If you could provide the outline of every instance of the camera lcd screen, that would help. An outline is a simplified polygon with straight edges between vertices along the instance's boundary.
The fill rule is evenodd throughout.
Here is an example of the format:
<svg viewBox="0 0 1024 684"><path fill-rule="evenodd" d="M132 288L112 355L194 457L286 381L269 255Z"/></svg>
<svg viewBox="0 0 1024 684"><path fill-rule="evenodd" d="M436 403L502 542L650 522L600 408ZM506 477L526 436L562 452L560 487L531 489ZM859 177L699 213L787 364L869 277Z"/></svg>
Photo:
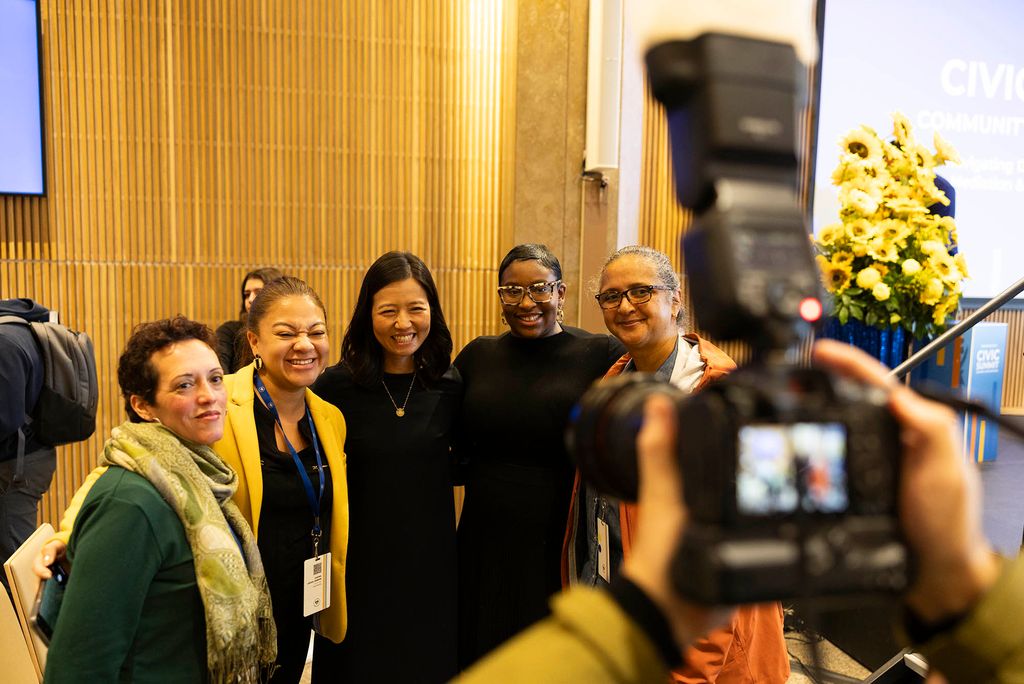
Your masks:
<svg viewBox="0 0 1024 684"><path fill-rule="evenodd" d="M808 513L837 513L845 511L848 505L845 462L847 437L845 426L840 423L794 423L790 424L751 424L740 428L738 438L737 507L741 514L759 516L793 513L799 508Z"/></svg>

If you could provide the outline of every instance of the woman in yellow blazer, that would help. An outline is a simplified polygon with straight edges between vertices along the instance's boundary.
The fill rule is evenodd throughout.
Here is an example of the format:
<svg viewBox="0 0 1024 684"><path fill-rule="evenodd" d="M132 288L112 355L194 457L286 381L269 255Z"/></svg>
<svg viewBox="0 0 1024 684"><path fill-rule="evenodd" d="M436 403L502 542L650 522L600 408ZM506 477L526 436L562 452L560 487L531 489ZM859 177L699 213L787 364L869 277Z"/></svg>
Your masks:
<svg viewBox="0 0 1024 684"><path fill-rule="evenodd" d="M334 643L341 643L346 631L345 567L348 537L348 497L344 446L346 430L342 413L308 389L324 370L329 352L324 308L318 296L305 282L289 276L267 283L250 307L247 336L256 361L225 378L228 397L224 436L212 448L238 474L238 487L232 498L253 529L264 564L278 632L278 667L271 682L298 682L304 666L311 628ZM84 496L106 468L102 466L91 473L67 507L59 532L37 560L37 573L48 576L44 567L62 554ZM330 598L328 606L305 617L307 598L303 593L307 561L330 552L329 592L324 591L320 601ZM188 382L188 378L174 378L171 385Z"/></svg>

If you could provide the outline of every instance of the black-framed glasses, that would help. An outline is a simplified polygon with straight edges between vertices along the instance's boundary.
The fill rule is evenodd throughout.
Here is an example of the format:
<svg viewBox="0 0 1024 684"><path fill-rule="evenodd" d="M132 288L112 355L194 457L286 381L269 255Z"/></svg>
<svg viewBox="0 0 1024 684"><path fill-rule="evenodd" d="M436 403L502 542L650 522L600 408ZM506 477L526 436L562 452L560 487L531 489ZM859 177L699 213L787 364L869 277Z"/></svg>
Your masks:
<svg viewBox="0 0 1024 684"><path fill-rule="evenodd" d="M534 303L543 303L551 300L554 290L563 281L559 280L553 281L537 282L525 287L517 285L511 285L501 286L497 288L502 303L509 305L514 305L518 304L522 301L524 296L528 296Z"/></svg>
<svg viewBox="0 0 1024 684"><path fill-rule="evenodd" d="M632 305L642 304L649 301L652 297L654 290L672 291L674 288L662 285L644 285L629 288L623 292L612 290L606 291L595 295L595 298L602 309L615 309L619 307L624 295Z"/></svg>

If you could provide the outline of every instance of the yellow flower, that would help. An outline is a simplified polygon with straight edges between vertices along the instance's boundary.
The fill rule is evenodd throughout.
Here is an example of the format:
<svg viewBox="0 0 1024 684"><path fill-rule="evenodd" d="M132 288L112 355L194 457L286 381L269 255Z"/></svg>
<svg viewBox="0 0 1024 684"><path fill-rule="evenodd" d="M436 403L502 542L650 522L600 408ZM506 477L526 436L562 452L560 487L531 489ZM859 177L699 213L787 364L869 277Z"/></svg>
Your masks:
<svg viewBox="0 0 1024 684"><path fill-rule="evenodd" d="M821 230L818 241L823 246L829 246L835 243L837 239L843 236L845 232L844 229L843 224L839 223L825 225Z"/></svg>
<svg viewBox="0 0 1024 684"><path fill-rule="evenodd" d="M861 257L867 255L867 248L866 244L856 242L851 245L851 250L855 257Z"/></svg>
<svg viewBox="0 0 1024 684"><path fill-rule="evenodd" d="M884 204L894 213L900 215L927 214L928 210L921 201L904 197L897 197L885 200Z"/></svg>
<svg viewBox="0 0 1024 684"><path fill-rule="evenodd" d="M866 243L875 235L875 228L873 224L866 219L860 218L846 224L846 235L855 242Z"/></svg>
<svg viewBox="0 0 1024 684"><path fill-rule="evenodd" d="M942 297L944 290L943 284L938 278L931 278L927 283L919 298L921 303L928 305L935 305Z"/></svg>
<svg viewBox="0 0 1024 684"><path fill-rule="evenodd" d="M841 292L847 288L850 282L851 276L851 272L849 266L838 265L832 263L819 254L818 261L819 267L822 273L822 280L824 285L829 292Z"/></svg>
<svg viewBox="0 0 1024 684"><path fill-rule="evenodd" d="M920 249L923 253L928 255L943 254L947 252L945 245L939 241L933 240L926 240L920 244Z"/></svg>
<svg viewBox="0 0 1024 684"><path fill-rule="evenodd" d="M936 148L935 165L941 165L947 162L951 162L957 164L961 163L959 156L955 149L935 131L933 138L934 146Z"/></svg>
<svg viewBox="0 0 1024 684"><path fill-rule="evenodd" d="M881 238L875 238L868 243L868 254L877 261L888 262L894 262L899 260L899 253L896 245Z"/></svg>
<svg viewBox="0 0 1024 684"><path fill-rule="evenodd" d="M895 219L886 219L879 223L877 228L879 235L882 239L896 243L902 246L906 245L905 239L910 231L906 222Z"/></svg>
<svg viewBox="0 0 1024 684"><path fill-rule="evenodd" d="M875 132L863 125L846 134L840 141L840 146L844 152L857 156L863 159L881 158L882 154L882 149L881 142Z"/></svg>
<svg viewBox="0 0 1024 684"><path fill-rule="evenodd" d="M843 198L844 193L840 192L840 203L845 206L864 216L871 216L878 208L879 202L873 198L866 192L858 188L848 189Z"/></svg>
<svg viewBox="0 0 1024 684"><path fill-rule="evenodd" d="M912 144L907 151L913 160L914 158L919 168L931 169L936 165L932 154L925 146L918 144Z"/></svg>
<svg viewBox="0 0 1024 684"><path fill-rule="evenodd" d="M906 275L911 276L921 271L921 264L917 260L910 258L902 262L902 272Z"/></svg>
<svg viewBox="0 0 1024 684"><path fill-rule="evenodd" d="M896 313L891 313L889 321L891 325L895 325L897 323L901 320L901 316L900 315Z"/></svg>
<svg viewBox="0 0 1024 684"><path fill-rule="evenodd" d="M881 273L876 269L870 266L863 269L857 274L856 281L857 286L864 289L868 289L873 288L875 284L881 280Z"/></svg>
<svg viewBox="0 0 1024 684"><path fill-rule="evenodd" d="M885 301L890 297L891 291L889 286L883 282L877 282L872 289L872 294L877 301Z"/></svg>
<svg viewBox="0 0 1024 684"><path fill-rule="evenodd" d="M970 278L969 272L966 265L966 261L962 253L958 253L953 257L954 263L964 278ZM833 256L833 261L835 258Z"/></svg>
<svg viewBox="0 0 1024 684"><path fill-rule="evenodd" d="M961 281L962 277L954 262L953 258L944 252L932 254L928 260L928 266L935 271L942 280L948 283L953 283Z"/></svg>
<svg viewBox="0 0 1024 684"><path fill-rule="evenodd" d="M901 147L905 148L908 144L913 142L911 125L909 120L906 116L899 112L893 112L894 129L893 132L897 142Z"/></svg>
<svg viewBox="0 0 1024 684"><path fill-rule="evenodd" d="M831 256L831 263L838 266L851 266L855 256L851 252L843 251L838 251Z"/></svg>

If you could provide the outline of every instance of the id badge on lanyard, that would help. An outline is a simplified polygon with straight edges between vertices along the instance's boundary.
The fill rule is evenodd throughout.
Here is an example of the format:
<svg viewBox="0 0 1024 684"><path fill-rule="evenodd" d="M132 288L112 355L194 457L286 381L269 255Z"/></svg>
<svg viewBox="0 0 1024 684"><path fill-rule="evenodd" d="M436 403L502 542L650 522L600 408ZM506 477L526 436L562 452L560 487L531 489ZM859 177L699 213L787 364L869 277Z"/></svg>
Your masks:
<svg viewBox="0 0 1024 684"><path fill-rule="evenodd" d="M325 487L324 468L316 428L307 405L306 415L310 428L319 477L319 492L315 493L312 484L296 451L285 434L274 402L258 374L254 373L254 387L282 432L285 444L293 459L302 482L313 517L313 526L311 532L312 556L303 563L303 616L307 617L330 607L331 553L320 553L320 542L322 534L320 523L320 513Z"/></svg>

